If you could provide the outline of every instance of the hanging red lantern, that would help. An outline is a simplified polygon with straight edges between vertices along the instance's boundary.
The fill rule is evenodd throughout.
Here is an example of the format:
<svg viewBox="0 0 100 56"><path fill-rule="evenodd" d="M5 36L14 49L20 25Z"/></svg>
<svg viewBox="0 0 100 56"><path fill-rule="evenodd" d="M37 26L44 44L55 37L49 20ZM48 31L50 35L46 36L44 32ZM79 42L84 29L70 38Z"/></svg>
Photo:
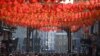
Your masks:
<svg viewBox="0 0 100 56"><path fill-rule="evenodd" d="M62 0L50 0L55 3L58 3Z"/></svg>
<svg viewBox="0 0 100 56"><path fill-rule="evenodd" d="M55 3L57 3L61 0L43 0L48 3L50 2Z"/></svg>
<svg viewBox="0 0 100 56"><path fill-rule="evenodd" d="M74 19L78 19L79 17L78 13L76 13Z"/></svg>
<svg viewBox="0 0 100 56"><path fill-rule="evenodd" d="M23 3L25 1L23 0L16 0L20 3Z"/></svg>
<svg viewBox="0 0 100 56"><path fill-rule="evenodd" d="M48 3L52 1L50 0L43 0Z"/></svg>
<svg viewBox="0 0 100 56"><path fill-rule="evenodd" d="M11 2L14 2L16 0L11 0Z"/></svg>
<svg viewBox="0 0 100 56"><path fill-rule="evenodd" d="M11 1L12 0L3 0L7 3Z"/></svg>
<svg viewBox="0 0 100 56"><path fill-rule="evenodd" d="M29 0L30 3L35 3L39 2L39 0Z"/></svg>

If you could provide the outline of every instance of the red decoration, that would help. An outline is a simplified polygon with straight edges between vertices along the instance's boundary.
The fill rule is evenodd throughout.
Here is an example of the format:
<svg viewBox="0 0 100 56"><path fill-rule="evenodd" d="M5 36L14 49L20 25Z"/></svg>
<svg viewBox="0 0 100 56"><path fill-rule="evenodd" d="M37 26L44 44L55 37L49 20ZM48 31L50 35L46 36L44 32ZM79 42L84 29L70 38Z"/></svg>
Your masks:
<svg viewBox="0 0 100 56"><path fill-rule="evenodd" d="M11 2L15 2L15 0L10 0Z"/></svg>
<svg viewBox="0 0 100 56"><path fill-rule="evenodd" d="M16 0L20 3L23 3L25 1L23 0Z"/></svg>
<svg viewBox="0 0 100 56"><path fill-rule="evenodd" d="M61 1L59 0L44 0L44 2L49 3L59 3Z"/></svg>
<svg viewBox="0 0 100 56"><path fill-rule="evenodd" d="M0 3L0 20L2 20L7 23L7 24L16 26L18 25L26 27L30 27L40 29L42 27L63 27L61 26L67 27L71 27L72 32L74 32L78 30L85 25L85 26L89 26L93 24L96 20L100 20L100 3L99 5L100 1L99 0L93 1L82 2L71 4L59 4L61 3L54 4L56 3L49 4L48 3L44 4L41 3L37 0L29 0L30 3L25 3L25 1L23 0L19 0L6 3L6 1L5 0L1 0ZM51 3L52 1L56 1L55 0L48 0L47 2L49 1Z"/></svg>
<svg viewBox="0 0 100 56"><path fill-rule="evenodd" d="M29 0L30 3L34 3L41 2L39 0Z"/></svg>

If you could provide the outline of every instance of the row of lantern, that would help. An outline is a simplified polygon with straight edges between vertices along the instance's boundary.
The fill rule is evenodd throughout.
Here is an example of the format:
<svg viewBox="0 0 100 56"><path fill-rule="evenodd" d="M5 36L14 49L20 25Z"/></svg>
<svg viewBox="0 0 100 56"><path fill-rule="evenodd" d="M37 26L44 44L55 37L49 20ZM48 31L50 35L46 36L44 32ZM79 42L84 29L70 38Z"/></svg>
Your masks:
<svg viewBox="0 0 100 56"><path fill-rule="evenodd" d="M17 1L19 3L27 3L25 2L34 3L45 2L49 3L47 2L57 3L59 3L64 0L0 0L0 2L4 3L4 2L8 3L12 2L13 3ZM100 0L95 0L96 3L97 2ZM94 0L91 0L93 1L94 1Z"/></svg>
<svg viewBox="0 0 100 56"><path fill-rule="evenodd" d="M37 3L42 2L40 3L44 2L48 3L52 2L53 3L58 3L63 0L1 0L1 2L6 2L7 3L12 2L13 3L17 1L19 4L20 2L20 4L29 2L30 3Z"/></svg>
<svg viewBox="0 0 100 56"><path fill-rule="evenodd" d="M1 14L1 18L8 18L12 19L13 18L18 20L22 20L25 19L37 21L41 22L45 21L43 22L48 21L52 21L50 22L55 21L69 22L73 22L80 21L85 19L86 20L85 18L91 17L92 18L99 17L100 13L100 10L94 10L85 12L83 11L84 12L75 13L61 12L55 14L51 13L43 12L45 13L31 13L33 14L29 13L27 14L21 13L17 13L12 11L10 12L6 10L0 12L3 14ZM96 11L98 12L95 12ZM98 18L98 20L99 20L99 19Z"/></svg>
<svg viewBox="0 0 100 56"><path fill-rule="evenodd" d="M78 14L75 14L73 16L70 16L70 18L65 18L63 19L63 18L60 18L60 19L48 19L48 20L45 20L45 19L41 18L41 20L40 19L34 19L29 16L29 17L23 19L20 19L20 18L15 18L16 16L11 18L9 16L8 18L4 18L2 20L3 20L9 24L11 25L20 25L20 26L25 26L26 27L40 28L40 27L44 27L44 26L57 26L58 27L62 26L62 25L66 27L70 27L74 25L79 25L81 27L82 25L86 25L86 26L92 25L95 20L98 20L100 16L100 10L92 11L92 12L83 12L83 13L81 13L81 17L79 17L75 19L75 16L77 15L77 16L80 16ZM98 19L96 19L98 17ZM93 16L93 15L95 15ZM79 13L80 14L80 13ZM74 16L74 17L73 17ZM73 19L72 19L73 18Z"/></svg>
<svg viewBox="0 0 100 56"><path fill-rule="evenodd" d="M61 11L68 12L81 12L85 10L85 11L88 10L98 9L99 11L100 5L100 1L99 0L97 1L90 1L77 3L71 4L50 4L52 5L38 3L30 4L31 3L27 4L26 3L20 4L16 2L13 4L8 3L6 4L1 4L0 7L1 11L4 7L5 8L8 10L12 11L14 8L17 13L21 11L24 13L27 11L28 12L43 12L41 13L51 11L63 12Z"/></svg>
<svg viewBox="0 0 100 56"><path fill-rule="evenodd" d="M17 15L17 19L19 16L21 18L27 16L25 17L32 16L34 18L38 19L38 17L40 18L44 18L47 19L45 18L55 17L62 18L67 16L71 14L71 16L74 12L79 13L78 11L80 11L79 8L78 9L76 5L74 9L73 7L71 8L70 4L69 6L67 5L64 6L64 4L62 5L54 6L53 4L52 8L50 7L49 9L49 7L45 5L42 7L42 5L37 3L36 4L29 6L26 4L24 4L20 6L21 5L16 5L13 7L9 5L8 7L8 5L4 6L3 5L0 9L1 12L0 13L1 18L2 16L5 17L14 17L12 16L16 17ZM84 10L80 12L82 12L86 11L99 10L100 8L99 9L100 6L98 2L96 7L93 6L94 7L92 10ZM92 6L91 4L89 7L93 7ZM98 9L95 8L99 7L98 8Z"/></svg>

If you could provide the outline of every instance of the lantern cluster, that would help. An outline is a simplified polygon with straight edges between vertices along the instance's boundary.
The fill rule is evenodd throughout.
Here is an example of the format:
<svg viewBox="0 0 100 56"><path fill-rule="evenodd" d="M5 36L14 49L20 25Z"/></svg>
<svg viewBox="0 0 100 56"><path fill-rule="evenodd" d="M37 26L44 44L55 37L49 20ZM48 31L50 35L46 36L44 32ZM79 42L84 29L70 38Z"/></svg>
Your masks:
<svg viewBox="0 0 100 56"><path fill-rule="evenodd" d="M46 2L42 3L39 3L42 1L36 0L31 0L27 1L21 0L0 0L0 20L4 21L5 22L10 25L16 26L20 25L21 26L28 27L37 28L35 29L40 29L42 27L63 27L67 28L65 27L70 27L72 31L76 31L80 28L84 26L89 26L93 24L96 20L100 20L100 0L81 2L76 3L72 4L61 4L58 0L58 2L57 4L55 0L43 0Z"/></svg>

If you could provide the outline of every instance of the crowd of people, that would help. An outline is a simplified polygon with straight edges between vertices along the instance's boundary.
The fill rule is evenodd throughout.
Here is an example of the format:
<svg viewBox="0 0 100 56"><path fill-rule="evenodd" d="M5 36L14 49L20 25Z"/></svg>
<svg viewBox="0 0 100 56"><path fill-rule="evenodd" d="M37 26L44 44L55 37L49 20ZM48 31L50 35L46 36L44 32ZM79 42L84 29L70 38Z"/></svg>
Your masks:
<svg viewBox="0 0 100 56"><path fill-rule="evenodd" d="M100 44L100 39L98 34L92 33L94 34L89 34L85 35L88 36L83 40L84 41L80 43L84 43L86 46L88 52L87 53L88 56L100 56L99 52L100 54L100 46L99 42Z"/></svg>
<svg viewBox="0 0 100 56"><path fill-rule="evenodd" d="M67 54L65 53L44 53L46 54L42 53L30 53L28 54L10 54L10 56L67 56Z"/></svg>
<svg viewBox="0 0 100 56"><path fill-rule="evenodd" d="M0 43L0 55L3 56L9 56L9 53L13 52L12 51L12 45L10 45L11 40L2 40Z"/></svg>
<svg viewBox="0 0 100 56"><path fill-rule="evenodd" d="M84 39L83 42L80 42L86 44L87 46L88 53L85 55L90 56L100 56L100 46L99 42L100 44L100 39L98 35L96 34L90 34L92 35L87 35L87 38ZM8 47L8 44L4 44L6 43L6 41L2 41L1 43L0 41L0 56L68 56L68 54L64 53L27 53L23 54L19 53L15 53L9 54L10 49L6 48ZM73 54L73 56L76 56L78 54ZM81 54L79 53L78 53L79 55Z"/></svg>

